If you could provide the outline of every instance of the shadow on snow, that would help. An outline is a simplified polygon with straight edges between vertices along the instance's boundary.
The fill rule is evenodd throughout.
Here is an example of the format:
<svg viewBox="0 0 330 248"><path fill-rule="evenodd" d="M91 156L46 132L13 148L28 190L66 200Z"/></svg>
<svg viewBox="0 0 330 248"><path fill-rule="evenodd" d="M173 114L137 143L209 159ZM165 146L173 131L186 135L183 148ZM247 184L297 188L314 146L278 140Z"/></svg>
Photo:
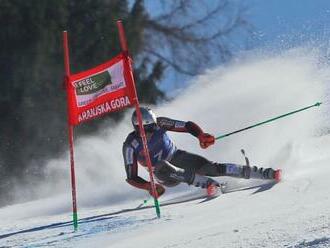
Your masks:
<svg viewBox="0 0 330 248"><path fill-rule="evenodd" d="M124 209L117 211L105 214L99 215L83 218L78 221L79 225L87 223L96 222L113 219L117 217L114 215L136 211L144 210L145 209L152 208L155 206L143 206L139 206L134 208ZM60 228L73 225L73 221L67 221L65 222L59 222L47 225L40 226L28 229L18 231L0 235L0 239L7 238L16 235L41 231L43 230ZM198 200L203 199L198 204L212 200L218 197L207 197L204 195L200 196L181 197L175 198L164 202L160 204L162 207L177 204ZM262 192L272 189L271 188L277 183L273 182L255 186L251 186L242 188L233 188L225 191L224 194L240 191L255 189L258 189L251 194L254 194Z"/></svg>

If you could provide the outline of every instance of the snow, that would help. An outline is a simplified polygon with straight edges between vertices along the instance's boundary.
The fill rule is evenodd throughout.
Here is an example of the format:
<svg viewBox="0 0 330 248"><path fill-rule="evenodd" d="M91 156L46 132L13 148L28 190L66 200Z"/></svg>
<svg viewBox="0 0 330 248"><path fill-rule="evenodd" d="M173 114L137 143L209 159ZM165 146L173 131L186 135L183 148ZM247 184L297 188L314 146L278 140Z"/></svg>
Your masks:
<svg viewBox="0 0 330 248"><path fill-rule="evenodd" d="M174 118L195 121L207 131L218 135L321 101L325 103L321 106L219 141L212 147L201 151L195 138L184 134L170 134L179 147L205 156L212 160L243 163L244 159L238 150L244 148L252 164L282 168L284 180L274 185L260 185L260 181L217 178L232 184L251 188L230 192L208 201L202 198L175 204L165 204L177 199L186 199L202 194L201 190L183 185L167 191L161 199L161 219L157 218L153 207L139 207L148 196L145 192L137 190L127 185L121 155L121 144L129 130L129 113L123 122L114 128L111 122L99 136L76 140L76 169L77 177L79 228L74 233L71 218L71 203L68 156L48 162L45 172L49 177L35 189L17 187L14 193L21 203L0 208L0 247L157 247L161 248L192 247L330 247L330 196L329 192L330 160L329 148L330 135L321 131L329 126L326 82L328 81L330 71L327 65L320 62L322 58L318 52L308 48L300 48L282 52L277 55L258 52L246 55L231 65L214 69L195 79L193 86L185 90L179 98L172 102L155 108L156 113ZM145 205L150 206L153 202L149 200ZM24 202L30 195L32 200Z"/></svg>

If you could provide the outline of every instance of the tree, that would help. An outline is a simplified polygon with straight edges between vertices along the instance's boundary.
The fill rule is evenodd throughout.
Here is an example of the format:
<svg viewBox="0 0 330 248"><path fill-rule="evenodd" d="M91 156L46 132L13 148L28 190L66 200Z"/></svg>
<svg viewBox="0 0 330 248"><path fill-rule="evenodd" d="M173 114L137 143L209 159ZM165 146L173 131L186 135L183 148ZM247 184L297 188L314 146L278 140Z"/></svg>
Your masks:
<svg viewBox="0 0 330 248"><path fill-rule="evenodd" d="M154 17L150 17L145 20L144 25L146 29L145 36L145 40L148 40L147 46L143 48L144 52L152 58L162 61L166 65L171 67L178 72L187 75L194 76L200 73L206 68L216 63L228 61L234 52L235 46L231 37L237 35L238 32L249 32L253 29L246 19L245 14L247 8L236 1L223 0L205 1L182 0L176 1L166 1L159 1L164 11ZM241 35L240 38L245 37Z"/></svg>

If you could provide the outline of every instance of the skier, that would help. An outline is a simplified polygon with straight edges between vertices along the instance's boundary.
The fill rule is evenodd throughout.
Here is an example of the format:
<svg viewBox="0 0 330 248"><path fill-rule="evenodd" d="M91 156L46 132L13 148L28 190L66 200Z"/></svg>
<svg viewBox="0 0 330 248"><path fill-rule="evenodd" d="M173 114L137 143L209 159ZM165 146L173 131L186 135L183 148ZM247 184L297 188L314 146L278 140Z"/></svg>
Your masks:
<svg viewBox="0 0 330 248"><path fill-rule="evenodd" d="M166 132L169 131L189 133L198 138L201 148L205 149L214 144L215 140L214 136L204 132L198 125L191 121L186 122L172 119L165 117L157 117L150 108L145 107L141 107L142 121L146 135L150 157L154 174L158 183L156 183L156 189L159 197L165 192L164 186L171 187L178 185L180 183L186 183L197 187L206 188L209 195L214 194L220 186L218 182L210 177L228 176L247 179L252 178L279 180L279 170L276 171L271 168L264 169L255 167L245 166L229 163L220 163L212 162L203 157L177 148ZM139 129L137 116L134 110L131 120L134 130L127 137L123 145L123 155L127 177L126 181L131 185L137 188L147 190L153 196L150 182L138 176L138 163L147 168L146 160L144 154L142 140L139 134Z"/></svg>

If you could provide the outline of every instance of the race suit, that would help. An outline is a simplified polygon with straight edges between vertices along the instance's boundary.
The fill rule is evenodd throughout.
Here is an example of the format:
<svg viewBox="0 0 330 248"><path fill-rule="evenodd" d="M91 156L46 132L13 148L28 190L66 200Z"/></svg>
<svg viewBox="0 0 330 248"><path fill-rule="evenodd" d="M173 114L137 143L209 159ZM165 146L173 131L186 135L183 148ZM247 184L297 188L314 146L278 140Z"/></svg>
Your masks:
<svg viewBox="0 0 330 248"><path fill-rule="evenodd" d="M166 186L174 186L181 182L185 182L189 184L193 182L195 174L210 176L221 176L226 174L226 168L229 164L214 163L201 156L184 151L177 148L174 143L167 134L167 131L182 132L189 133L196 137L203 132L199 126L190 121L186 122L163 117L157 117L157 126L153 132L151 137L147 143L150 157L152 165L157 181ZM143 148L143 144L139 134L135 131L133 131L127 137L123 145L123 153L127 179L130 183L139 188L145 188L147 181L138 176L138 163L145 167L147 166Z"/></svg>

